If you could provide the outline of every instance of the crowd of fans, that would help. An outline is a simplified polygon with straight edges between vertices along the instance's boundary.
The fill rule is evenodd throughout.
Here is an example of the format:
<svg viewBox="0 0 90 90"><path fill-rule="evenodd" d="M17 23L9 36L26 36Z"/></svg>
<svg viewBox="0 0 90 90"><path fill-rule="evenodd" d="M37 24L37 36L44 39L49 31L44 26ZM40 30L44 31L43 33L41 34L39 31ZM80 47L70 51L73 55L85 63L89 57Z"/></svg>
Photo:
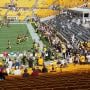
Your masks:
<svg viewBox="0 0 90 90"><path fill-rule="evenodd" d="M13 52L9 54L6 52L3 53L3 55L0 55L0 60L1 58L0 65L0 80L5 79L5 76L10 74L15 75L22 75L24 77L29 77L30 75L35 76L39 75L39 73L49 72L48 71L47 65L48 60L53 62L56 61L56 65L59 65L59 68L65 67L69 64L71 63L76 64L89 64L90 62L90 49L87 49L87 44L86 42L82 43L79 44L79 48L78 49L74 47L73 46L70 42L65 42L60 39L58 35L58 33L55 29L55 26L53 26L53 22L57 22L53 20L51 20L47 22L41 22L35 21L36 32L39 34L40 38L40 39L45 38L45 39L49 44L49 46L44 46L42 51L40 51L40 45L38 43L34 42L33 43L33 48L30 50L22 52L24 53L16 52L18 53L13 53ZM55 71L55 69L54 64L50 64L50 61L49 64L52 67L50 71ZM28 73L29 71L28 67L29 68L31 68L31 73ZM41 66L43 68L39 68ZM39 67L35 67L38 66L39 66Z"/></svg>
<svg viewBox="0 0 90 90"><path fill-rule="evenodd" d="M74 57L74 59L73 63L79 63L81 64L90 63L90 46L89 44L90 42L88 41L90 38L88 35L90 34L88 29L86 29L80 24L81 25L77 25L77 22L76 23L72 21L75 20L71 17L67 15L59 15L60 16L56 16L56 18L49 21L47 21L43 23L40 22L37 26L39 26L38 28L38 32L42 33L41 34L40 36L46 38L44 39L48 40L49 44L50 44L51 48L53 48L56 53L61 54L59 53L63 54L60 56L67 61L66 59L70 58L69 59L71 58L69 57ZM67 29L70 28L74 27L76 29L74 26L73 25L74 24L77 26L75 27L79 27L77 29L79 32L77 32L77 34L81 32L81 31L83 32L83 35L81 35L81 39L83 37L83 40L81 40L81 42L78 36L75 37L74 34L71 36L66 36L67 38L65 39L70 38L70 41L66 41L66 42L60 40L59 36L58 35L59 32L58 31L63 28L64 28L63 31L64 31L65 27L68 31L67 32L68 35L68 32L71 32ZM62 24L62 27L61 27L60 27L58 23L61 23ZM70 24L69 26L69 23L72 23L72 27ZM86 36L84 34L87 34L87 37L84 37ZM83 30L80 30L81 28L81 26ZM64 18L65 18L65 20L61 19ZM85 39L85 41L83 41L84 39ZM57 55L56 58L58 58ZM84 38L87 38L88 39L86 39ZM64 17L66 16L66 18Z"/></svg>

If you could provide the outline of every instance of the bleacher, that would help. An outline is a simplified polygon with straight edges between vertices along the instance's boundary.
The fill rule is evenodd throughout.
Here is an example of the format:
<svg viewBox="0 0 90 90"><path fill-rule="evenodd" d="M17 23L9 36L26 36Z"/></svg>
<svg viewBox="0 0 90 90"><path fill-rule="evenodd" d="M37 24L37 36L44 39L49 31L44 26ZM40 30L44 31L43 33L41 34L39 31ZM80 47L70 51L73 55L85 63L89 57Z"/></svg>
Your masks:
<svg viewBox="0 0 90 90"><path fill-rule="evenodd" d="M29 8L33 7L33 6L35 3L36 1L37 5L36 7L43 8L48 8L48 6L52 4L52 0L48 0L50 1L46 0L44 3L42 0L36 0L38 1L32 0L21 0L23 1L19 0L16 0L15 3L17 6L18 7L29 7Z"/></svg>
<svg viewBox="0 0 90 90"><path fill-rule="evenodd" d="M60 0L60 5L67 8L71 8L80 6L84 4L84 2L85 4L87 0ZM88 2L89 2L89 1L88 0Z"/></svg>
<svg viewBox="0 0 90 90"><path fill-rule="evenodd" d="M7 13L7 9L1 9L0 7L0 15L3 16Z"/></svg>
<svg viewBox="0 0 90 90"><path fill-rule="evenodd" d="M15 0L14 4L18 7L24 7L22 8L26 7L31 8L34 4L34 0Z"/></svg>
<svg viewBox="0 0 90 90"><path fill-rule="evenodd" d="M9 2L10 4L10 0L3 0L1 1L0 2L0 7L5 7Z"/></svg>
<svg viewBox="0 0 90 90"><path fill-rule="evenodd" d="M53 3L53 1L51 0L47 1L49 0L47 0L44 2L41 0L36 1L34 0L14 0L13 3L15 6L15 8L20 8L17 10L8 10L7 6L12 3L10 0L5 0L2 2L0 2L0 15L5 16L7 14L8 17L15 17L19 20L21 21L25 20L25 19L28 15L30 18L33 14L31 13L33 13L38 16L41 17L45 17L53 15L55 15L59 12L58 11L49 9L49 8ZM24 11L24 8L28 8L28 10L25 9Z"/></svg>
<svg viewBox="0 0 90 90"><path fill-rule="evenodd" d="M6 79L8 80L1 81L0 84L0 90L90 90L90 74L88 71L87 73L83 72L80 73L80 72L76 73L61 73L49 74L51 73L47 74L43 74L39 76L33 77L31 76L30 78L26 79L24 79L18 76L10 77Z"/></svg>
<svg viewBox="0 0 90 90"><path fill-rule="evenodd" d="M59 32L69 41L71 41L71 37L70 36L74 34L76 36L76 40L78 40L82 42L87 41L89 41L90 39L90 30L88 29L87 29L81 25L76 24L75 22L70 22L72 21L68 22L68 20L70 20L69 16L66 16L60 15L56 17L57 18L52 21L54 21L53 24L58 32Z"/></svg>
<svg viewBox="0 0 90 90"><path fill-rule="evenodd" d="M0 90L90 90L90 73L89 69L90 67L85 68L82 64L81 66L85 69L82 69L80 66L80 72L78 69L78 72L74 72L78 67L77 65L75 68L74 64L73 66L68 66L65 68L60 68L60 66L55 66L55 70L56 68L58 72L50 72L52 68L52 66L49 66L48 69L49 72L45 74L40 73L40 75L38 76L30 76L30 78L27 78L25 79L20 76L10 76L10 75L6 77L6 80L4 80L0 81ZM18 20L23 21L28 17L31 17L33 14L32 6L34 9L34 14L40 17L45 17L55 15L60 12L54 10L48 9L52 4L52 2L53 0L15 0L14 4L15 4L17 8L22 8L17 10L9 10L5 8L1 8L4 7L11 2L9 1L11 0L2 0L4 1L0 2L0 14L1 16L5 16L7 14L8 17L16 17ZM71 20L69 16L59 15L57 15L56 18L52 19L50 22L48 21L51 26L52 28L52 26L66 39L70 42L71 42L71 35L73 35L74 33L76 41L78 41L78 40L82 42L86 41L86 42L90 40L90 29L87 29L81 25L79 25ZM85 3L85 1L83 0L60 0L60 5L61 5L66 8L76 7ZM36 4L36 5L34 8L33 6L35 5L35 1L37 1ZM26 10L24 10L26 8L30 8ZM68 69L72 71L68 72ZM62 71L66 70L66 72L62 72ZM90 42L88 46L90 47ZM61 73L60 71L61 70Z"/></svg>
<svg viewBox="0 0 90 90"><path fill-rule="evenodd" d="M34 13L38 16L44 18L42 17L47 17L53 15L57 15L59 12L60 11L52 10L49 8L53 5L58 5L60 2L60 6L65 7L63 8L68 8L75 7L79 6L85 3L85 1L81 0L72 0L74 1L70 0L66 1L68 0L45 0L47 1L40 0L34 1L36 0L15 0L13 1L15 6L15 7L20 8L27 8L31 9L30 11L29 9L27 13L29 13L24 15L18 16L18 19L21 21L25 20L25 19L28 15L30 17L34 14L30 14L33 12L32 9L31 8L35 8ZM0 13L0 15L5 15L5 14L8 9L2 9L4 8L9 4L12 2L9 0L3 0L3 2L0 2L0 7L2 10ZM11 15L11 17L16 15L17 18L17 13L19 12L14 12L10 11L6 13L8 14L7 15L10 17ZM23 13L23 12L24 11L20 12Z"/></svg>

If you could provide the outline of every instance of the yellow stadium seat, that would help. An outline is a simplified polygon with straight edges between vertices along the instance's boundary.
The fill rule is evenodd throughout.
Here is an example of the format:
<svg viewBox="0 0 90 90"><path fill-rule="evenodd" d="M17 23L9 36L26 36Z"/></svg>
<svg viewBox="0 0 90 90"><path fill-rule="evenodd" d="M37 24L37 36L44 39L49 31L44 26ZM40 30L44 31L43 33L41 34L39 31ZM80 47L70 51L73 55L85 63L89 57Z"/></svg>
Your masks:
<svg viewBox="0 0 90 90"><path fill-rule="evenodd" d="M55 15L59 13L59 11L49 9L50 6L55 5L59 5L63 7L70 8L79 6L84 4L85 3L87 2L84 0L36 0L38 1L34 0L14 0L14 5L15 3L16 7L23 8L28 8L28 10L27 11L23 10L14 11L10 10L8 12L8 9L3 9L2 7L4 7L11 3L11 0L3 0L3 2L0 2L0 8L1 6L0 13L0 15L3 16L7 14L9 16L15 16L19 18L17 19L23 20L28 16L30 16L30 18L33 14L34 11L34 14L38 16L44 18L42 17L47 17L53 15ZM90 0L87 1L90 2Z"/></svg>

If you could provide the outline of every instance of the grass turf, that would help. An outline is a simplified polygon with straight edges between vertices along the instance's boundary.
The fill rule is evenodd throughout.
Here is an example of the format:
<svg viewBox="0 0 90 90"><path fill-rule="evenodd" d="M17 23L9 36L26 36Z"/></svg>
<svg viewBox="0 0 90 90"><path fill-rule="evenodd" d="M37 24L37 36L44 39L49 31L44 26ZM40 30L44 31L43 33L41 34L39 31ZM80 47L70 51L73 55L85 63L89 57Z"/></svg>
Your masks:
<svg viewBox="0 0 90 90"><path fill-rule="evenodd" d="M1 28L0 29L0 53L6 51L10 52L15 51L21 51L21 52L25 50L30 50L32 48L33 42L32 38L31 37L29 32L28 31L28 30L27 26L24 24L10 24L9 27L4 26ZM18 34L19 35L26 34L27 32L28 32L28 33L29 39L26 41L25 41L18 45L16 43ZM8 46L8 39L11 43L12 48L8 50L7 48Z"/></svg>

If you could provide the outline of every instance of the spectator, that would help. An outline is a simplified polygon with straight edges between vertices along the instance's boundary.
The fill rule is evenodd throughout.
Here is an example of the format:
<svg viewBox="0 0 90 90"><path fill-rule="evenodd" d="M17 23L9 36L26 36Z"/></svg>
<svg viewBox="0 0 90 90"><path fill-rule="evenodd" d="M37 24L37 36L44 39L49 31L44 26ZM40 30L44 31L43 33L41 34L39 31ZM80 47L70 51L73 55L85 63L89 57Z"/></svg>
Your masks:
<svg viewBox="0 0 90 90"><path fill-rule="evenodd" d="M1 67L0 70L0 80L5 80L5 76L7 76L8 75L6 71L6 70Z"/></svg>
<svg viewBox="0 0 90 90"><path fill-rule="evenodd" d="M65 67L65 63L66 63L64 58L63 60L62 58L60 67Z"/></svg>
<svg viewBox="0 0 90 90"><path fill-rule="evenodd" d="M23 78L29 78L30 76L27 69L25 69L23 74Z"/></svg>
<svg viewBox="0 0 90 90"><path fill-rule="evenodd" d="M79 55L75 55L74 60L74 62L73 62L75 65L79 63Z"/></svg>
<svg viewBox="0 0 90 90"><path fill-rule="evenodd" d="M19 67L20 65L20 64L19 60L16 60L15 65L15 67Z"/></svg>
<svg viewBox="0 0 90 90"><path fill-rule="evenodd" d="M38 60L38 64L39 66L43 66L44 62L43 58L41 56Z"/></svg>
<svg viewBox="0 0 90 90"><path fill-rule="evenodd" d="M90 63L90 54L89 52L86 56L88 63Z"/></svg>
<svg viewBox="0 0 90 90"><path fill-rule="evenodd" d="M56 72L54 65L52 63L52 68L51 72Z"/></svg>
<svg viewBox="0 0 90 90"><path fill-rule="evenodd" d="M15 75L21 75L21 69L20 71L19 67L15 67L14 74Z"/></svg>
<svg viewBox="0 0 90 90"><path fill-rule="evenodd" d="M26 65L26 58L25 54L22 58L22 64L25 65Z"/></svg>
<svg viewBox="0 0 90 90"><path fill-rule="evenodd" d="M45 65L44 65L42 69L42 73L44 73L48 72L48 70Z"/></svg>
<svg viewBox="0 0 90 90"><path fill-rule="evenodd" d="M36 69L40 74L41 71L38 66Z"/></svg>
<svg viewBox="0 0 90 90"><path fill-rule="evenodd" d="M39 75L39 71L34 68L32 69L33 71L31 75L32 76L38 76Z"/></svg>
<svg viewBox="0 0 90 90"><path fill-rule="evenodd" d="M6 76L8 76L6 69L3 70L3 76L2 74L4 81L6 78Z"/></svg>
<svg viewBox="0 0 90 90"><path fill-rule="evenodd" d="M28 58L28 63L30 68L33 68L33 57L32 56Z"/></svg>
<svg viewBox="0 0 90 90"><path fill-rule="evenodd" d="M80 55L80 64L85 64L86 62L85 56L84 55Z"/></svg>
<svg viewBox="0 0 90 90"><path fill-rule="evenodd" d="M13 63L11 59L9 59L8 64L8 68L10 68L11 70Z"/></svg>

